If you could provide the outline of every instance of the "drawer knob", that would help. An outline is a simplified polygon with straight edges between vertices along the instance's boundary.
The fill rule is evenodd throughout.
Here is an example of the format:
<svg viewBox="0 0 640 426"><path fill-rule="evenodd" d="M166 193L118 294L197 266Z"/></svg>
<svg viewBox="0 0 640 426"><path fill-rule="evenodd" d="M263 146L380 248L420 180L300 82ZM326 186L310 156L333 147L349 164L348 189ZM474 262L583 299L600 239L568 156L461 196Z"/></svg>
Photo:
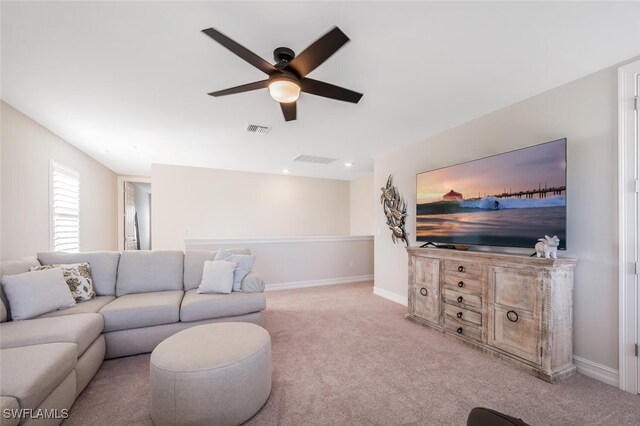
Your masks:
<svg viewBox="0 0 640 426"><path fill-rule="evenodd" d="M464 283L463 281L459 281L458 283L458 287L462 288L463 286L464 288Z"/></svg>
<svg viewBox="0 0 640 426"><path fill-rule="evenodd" d="M426 296L427 296L428 292L426 288L422 287L420 290L421 295Z"/></svg>
<svg viewBox="0 0 640 426"><path fill-rule="evenodd" d="M463 297L461 296L460 295L457 299L458 302L461 303L463 302Z"/></svg>
<svg viewBox="0 0 640 426"><path fill-rule="evenodd" d="M512 322L517 322L519 318L518 314L515 311L511 310L507 312L507 318Z"/></svg>
<svg viewBox="0 0 640 426"><path fill-rule="evenodd" d="M465 270L464 266L460 265L458 268L459 273L460 272L464 272Z"/></svg>
<svg viewBox="0 0 640 426"><path fill-rule="evenodd" d="M458 312L457 315L458 318L462 318L463 316L463 312Z"/></svg>
<svg viewBox="0 0 640 426"><path fill-rule="evenodd" d="M463 333L463 329L464 328L460 327L456 330L458 334L462 334Z"/></svg>

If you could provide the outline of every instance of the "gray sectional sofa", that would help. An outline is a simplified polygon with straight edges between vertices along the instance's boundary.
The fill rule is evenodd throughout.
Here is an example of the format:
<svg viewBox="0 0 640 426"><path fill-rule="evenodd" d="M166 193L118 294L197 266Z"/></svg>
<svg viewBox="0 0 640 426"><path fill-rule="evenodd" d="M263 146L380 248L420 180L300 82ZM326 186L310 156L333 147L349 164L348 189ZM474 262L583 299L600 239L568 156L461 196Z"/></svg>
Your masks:
<svg viewBox="0 0 640 426"><path fill-rule="evenodd" d="M263 280L252 271L242 280L242 291L229 294L199 294L196 290L202 278L204 262L215 258L216 251L129 251L124 253L110 252L66 253L56 252L38 253L37 257L1 262L0 277L27 272L31 266L88 262L91 266L93 282L97 297L93 300L79 303L72 308L51 312L29 320L11 321L10 309L3 296L0 305L0 416L8 409L33 410L32 415L42 414L38 409L68 409L93 377L104 359L150 352L164 339L181 330L197 325L215 322L232 321L252 322L261 326L266 305ZM25 424L59 424L60 419L30 419L28 415L21 420L2 418L2 425ZM236 253L249 254L248 250L239 249Z"/></svg>

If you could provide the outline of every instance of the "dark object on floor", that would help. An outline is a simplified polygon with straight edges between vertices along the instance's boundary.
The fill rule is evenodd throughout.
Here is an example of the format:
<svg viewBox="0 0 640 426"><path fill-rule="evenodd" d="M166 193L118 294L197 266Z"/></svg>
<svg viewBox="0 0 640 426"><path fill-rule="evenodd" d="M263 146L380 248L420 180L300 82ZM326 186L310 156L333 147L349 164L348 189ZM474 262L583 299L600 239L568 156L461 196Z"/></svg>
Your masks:
<svg viewBox="0 0 640 426"><path fill-rule="evenodd" d="M530 426L520 419L515 418L491 409L481 407L477 407L472 409L467 420L467 426Z"/></svg>

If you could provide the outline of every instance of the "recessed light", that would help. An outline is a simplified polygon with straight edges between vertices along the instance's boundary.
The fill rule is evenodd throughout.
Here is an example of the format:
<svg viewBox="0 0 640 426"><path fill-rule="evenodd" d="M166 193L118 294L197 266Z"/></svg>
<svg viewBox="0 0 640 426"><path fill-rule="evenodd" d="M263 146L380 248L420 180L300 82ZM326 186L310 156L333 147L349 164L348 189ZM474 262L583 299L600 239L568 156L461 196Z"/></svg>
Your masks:
<svg viewBox="0 0 640 426"><path fill-rule="evenodd" d="M345 162L345 164L344 164L346 167L350 167L354 165L354 163L350 162Z"/></svg>
<svg viewBox="0 0 640 426"><path fill-rule="evenodd" d="M289 173L289 170L288 169L284 169L283 168L282 173L287 174Z"/></svg>

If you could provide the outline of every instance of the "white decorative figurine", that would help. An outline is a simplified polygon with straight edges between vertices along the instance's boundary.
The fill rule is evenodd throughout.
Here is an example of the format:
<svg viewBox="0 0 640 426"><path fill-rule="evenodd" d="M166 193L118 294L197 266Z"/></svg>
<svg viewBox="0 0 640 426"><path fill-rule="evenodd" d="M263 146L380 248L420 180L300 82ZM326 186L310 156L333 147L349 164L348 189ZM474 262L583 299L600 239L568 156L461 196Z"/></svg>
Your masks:
<svg viewBox="0 0 640 426"><path fill-rule="evenodd" d="M546 258L552 258L557 259L557 248L559 245L560 239L556 236L550 237L545 234L545 238L540 238L535 246L536 256L539 258L543 256Z"/></svg>

